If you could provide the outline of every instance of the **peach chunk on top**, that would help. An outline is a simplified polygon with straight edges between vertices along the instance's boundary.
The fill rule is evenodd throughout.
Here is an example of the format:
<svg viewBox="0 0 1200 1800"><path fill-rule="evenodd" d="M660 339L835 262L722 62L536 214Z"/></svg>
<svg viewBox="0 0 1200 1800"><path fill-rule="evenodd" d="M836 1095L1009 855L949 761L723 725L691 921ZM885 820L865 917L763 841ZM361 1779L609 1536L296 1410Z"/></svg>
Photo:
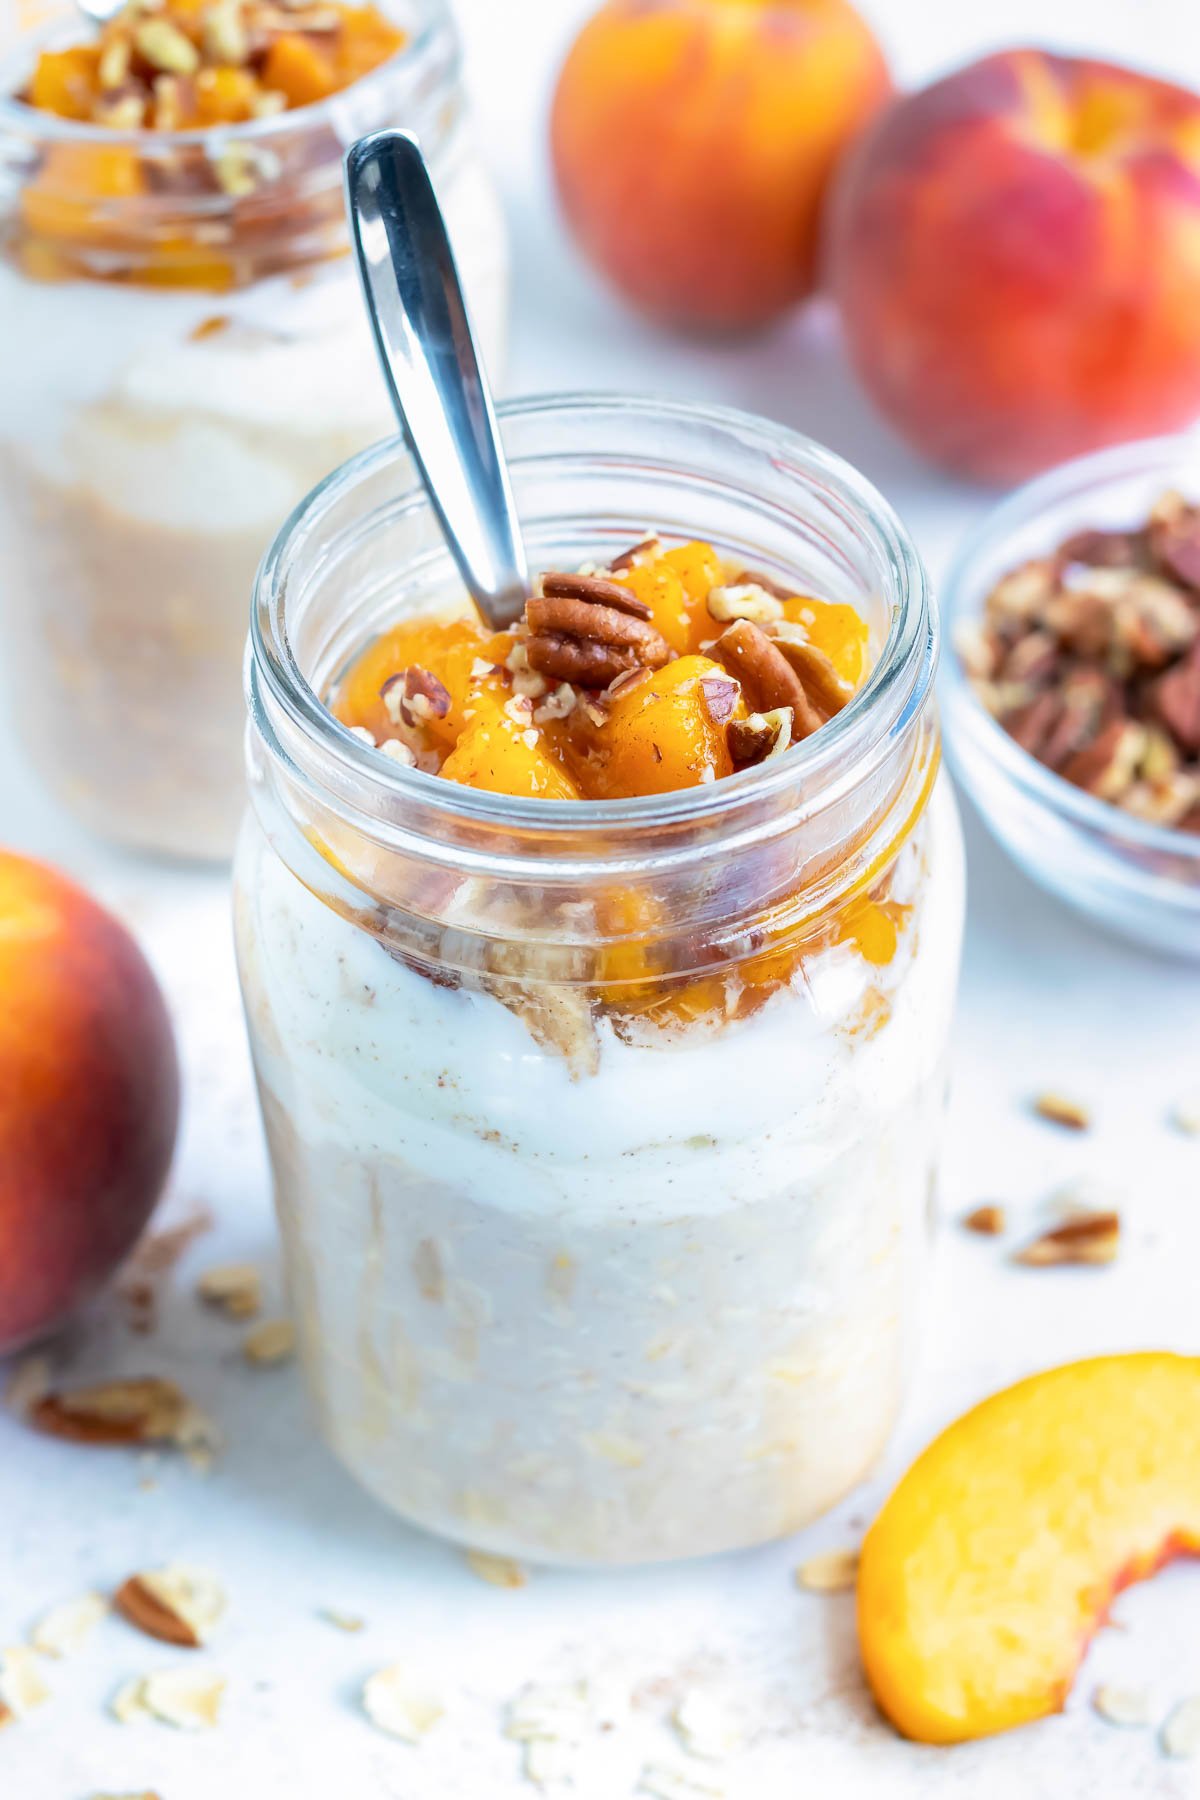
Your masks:
<svg viewBox="0 0 1200 1800"><path fill-rule="evenodd" d="M404 622L382 634L362 652L340 684L331 709L342 723L366 728L379 741L397 735L395 715L386 702L388 683L411 668L424 670L444 686L450 701L449 709L442 717L430 717L425 724L432 737L446 747L452 747L464 728L477 664L487 660L491 642L477 619L465 616L446 619L419 618Z"/></svg>
<svg viewBox="0 0 1200 1800"><path fill-rule="evenodd" d="M467 722L456 744L439 771L444 779L493 793L547 799L577 799L581 797L575 783L555 755L544 732L532 723L531 710L524 714L496 683L480 683L472 693Z"/></svg>
<svg viewBox="0 0 1200 1800"><path fill-rule="evenodd" d="M615 695L600 733L598 752L581 777L590 798L628 797L676 791L722 778L733 771L726 730L729 720L748 716L740 686L721 665L704 656L681 656Z"/></svg>
<svg viewBox="0 0 1200 1800"><path fill-rule="evenodd" d="M880 1707L900 1732L921 1742L950 1743L995 1733L1061 1710L1087 1645L1117 1590L1152 1573L1176 1554L1200 1552L1200 1358L1149 1353L1092 1358L1030 1377L986 1401L951 1426L923 1453L890 1497L864 1542L858 1585L858 1630L866 1674Z"/></svg>

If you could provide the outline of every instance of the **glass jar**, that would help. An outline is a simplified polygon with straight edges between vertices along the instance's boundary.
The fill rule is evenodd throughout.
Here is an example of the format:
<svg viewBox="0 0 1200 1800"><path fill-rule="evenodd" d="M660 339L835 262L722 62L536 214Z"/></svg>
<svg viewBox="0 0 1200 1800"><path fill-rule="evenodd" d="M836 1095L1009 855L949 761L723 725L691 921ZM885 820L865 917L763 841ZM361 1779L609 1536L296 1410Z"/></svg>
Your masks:
<svg viewBox="0 0 1200 1800"><path fill-rule="evenodd" d="M401 449L381 445L337 472L292 516L260 571L248 667L250 811L234 870L239 964L302 1353L326 1438L368 1489L413 1522L488 1551L541 1560L632 1562L722 1550L794 1532L861 1480L885 1444L903 1389L919 1302L965 896L960 831L939 761L931 693L936 641L926 580L910 541L878 495L835 456L777 427L739 414L594 396L525 402L500 412L533 568L603 561L655 529L668 538L706 537L727 557L867 614L877 655L870 681L834 722L786 756L703 788L617 802L514 801L397 766L336 724L317 699L372 633L457 591L444 545Z"/></svg>
<svg viewBox="0 0 1200 1800"><path fill-rule="evenodd" d="M0 100L0 313L8 349L0 392L0 535L11 690L19 726L38 770L79 817L102 835L142 849L208 859L230 854L242 805L240 667L253 574L279 520L324 473L394 427L346 242L341 155L356 135L393 123L416 129L429 156L488 363L498 372L506 330L507 255L500 201L466 131L457 39L443 0L393 0L382 8L410 33L404 50L331 100L246 124L199 131L120 133ZM58 40L42 34L2 70L4 95L20 90L38 49ZM79 39L78 17L57 28L65 43Z"/></svg>

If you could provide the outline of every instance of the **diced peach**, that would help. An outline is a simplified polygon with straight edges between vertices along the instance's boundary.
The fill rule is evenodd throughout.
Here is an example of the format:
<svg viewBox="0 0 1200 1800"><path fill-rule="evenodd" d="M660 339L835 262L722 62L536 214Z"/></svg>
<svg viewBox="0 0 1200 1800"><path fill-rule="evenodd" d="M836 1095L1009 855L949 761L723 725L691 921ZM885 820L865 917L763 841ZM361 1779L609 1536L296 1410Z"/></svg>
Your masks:
<svg viewBox="0 0 1200 1800"><path fill-rule="evenodd" d="M339 82L333 61L309 38L297 32L284 32L270 46L263 68L262 79L265 88L285 94L289 107L300 107L323 100L339 89Z"/></svg>
<svg viewBox="0 0 1200 1800"><path fill-rule="evenodd" d="M603 725L596 728L591 754L581 775L590 798L627 797L680 790L724 777L733 771L725 731L729 719L747 716L739 687L728 711L722 703L734 682L726 670L708 657L691 655L678 658L616 696Z"/></svg>
<svg viewBox="0 0 1200 1800"><path fill-rule="evenodd" d="M99 55L93 46L78 46L58 52L46 51L39 56L31 79L28 96L30 104L38 109L76 120L90 120L99 90L98 73Z"/></svg>
<svg viewBox="0 0 1200 1800"><path fill-rule="evenodd" d="M650 622L677 654L682 655L689 649L691 637L691 612L688 592L680 573L665 557L646 563L642 563L620 573L614 578L620 585L628 587L635 597L652 610Z"/></svg>
<svg viewBox="0 0 1200 1800"><path fill-rule="evenodd" d="M35 178L22 190L21 203L25 224L42 239L92 242L103 238L109 228L97 211L97 203L134 198L143 191L142 173L136 153L122 145L52 144Z"/></svg>
<svg viewBox="0 0 1200 1800"><path fill-rule="evenodd" d="M255 117L255 103L263 91L252 70L224 66L201 71L195 81L195 123L202 125L245 122Z"/></svg>
<svg viewBox="0 0 1200 1800"><path fill-rule="evenodd" d="M665 319L708 328L743 328L771 319L803 297L814 286L820 210L827 182L840 153L885 98L890 85L882 53L868 26L845 0L607 0L578 35L559 78L552 114L552 152L559 193L568 220L590 259L638 306Z"/></svg>
<svg viewBox="0 0 1200 1800"><path fill-rule="evenodd" d="M339 87L344 87L377 67L404 46L406 36L372 7L344 7L336 57L336 69Z"/></svg>
<svg viewBox="0 0 1200 1800"><path fill-rule="evenodd" d="M485 791L519 797L551 799L580 799L575 783L549 747L543 731L505 711L511 699L499 685L480 683L471 697L470 714L458 742L440 769L442 778Z"/></svg>
<svg viewBox="0 0 1200 1800"><path fill-rule="evenodd" d="M795 596L784 603L785 618L804 626L810 642L830 660L838 676L855 688L861 683L866 667L869 630L866 621L848 604L822 601L806 596Z"/></svg>
<svg viewBox="0 0 1200 1800"><path fill-rule="evenodd" d="M438 679L451 695L451 707L444 720L429 720L429 729L438 740L451 747L466 724L464 712L471 686L471 670L478 659L490 660L485 652L490 640L477 620L468 616L443 620L405 621L382 635L359 656L340 685L332 710L345 725L364 727L379 741L396 733L381 692L387 681L411 667L423 668Z"/></svg>

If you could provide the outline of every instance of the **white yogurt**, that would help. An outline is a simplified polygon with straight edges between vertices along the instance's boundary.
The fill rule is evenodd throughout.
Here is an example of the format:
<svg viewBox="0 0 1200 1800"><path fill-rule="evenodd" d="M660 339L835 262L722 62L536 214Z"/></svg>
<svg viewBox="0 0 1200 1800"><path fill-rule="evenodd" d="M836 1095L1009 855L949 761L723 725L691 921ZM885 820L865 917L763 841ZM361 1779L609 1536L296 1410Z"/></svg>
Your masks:
<svg viewBox="0 0 1200 1800"><path fill-rule="evenodd" d="M804 978L741 1025L626 1042L602 1024L597 1071L576 1079L562 1057L538 1047L522 1020L493 996L440 987L409 969L298 883L251 825L239 854L237 920L241 972L306 1363L330 1442L364 1483L408 1518L482 1548L545 1559L620 1561L687 1555L760 1541L800 1527L860 1479L883 1445L898 1401L916 1303L926 1208L940 1130L944 1054L957 971L963 898L962 850L952 800L943 784L902 861L897 880L912 889L913 913L892 964L872 971L851 945L827 950L806 965Z"/></svg>

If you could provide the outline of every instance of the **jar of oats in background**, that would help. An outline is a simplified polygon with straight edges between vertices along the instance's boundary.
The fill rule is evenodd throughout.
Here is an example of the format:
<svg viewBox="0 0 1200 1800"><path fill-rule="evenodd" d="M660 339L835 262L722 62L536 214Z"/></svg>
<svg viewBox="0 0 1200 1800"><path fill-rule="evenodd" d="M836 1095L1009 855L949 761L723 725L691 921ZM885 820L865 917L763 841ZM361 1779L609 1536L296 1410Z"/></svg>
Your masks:
<svg viewBox="0 0 1200 1800"><path fill-rule="evenodd" d="M347 248L342 199L343 148L361 133L392 124L416 130L432 166L484 352L494 372L503 361L508 257L501 205L467 130L457 39L443 0L377 0L377 6L267 5L257 0L169 0L152 10L135 1L96 45L73 10L9 48L0 77L0 312L7 348L0 398L0 541L7 669L19 728L41 775L87 826L129 846L186 857L221 858L230 852L242 798L240 669L248 598L257 564L281 516L346 455L394 429Z"/></svg>

